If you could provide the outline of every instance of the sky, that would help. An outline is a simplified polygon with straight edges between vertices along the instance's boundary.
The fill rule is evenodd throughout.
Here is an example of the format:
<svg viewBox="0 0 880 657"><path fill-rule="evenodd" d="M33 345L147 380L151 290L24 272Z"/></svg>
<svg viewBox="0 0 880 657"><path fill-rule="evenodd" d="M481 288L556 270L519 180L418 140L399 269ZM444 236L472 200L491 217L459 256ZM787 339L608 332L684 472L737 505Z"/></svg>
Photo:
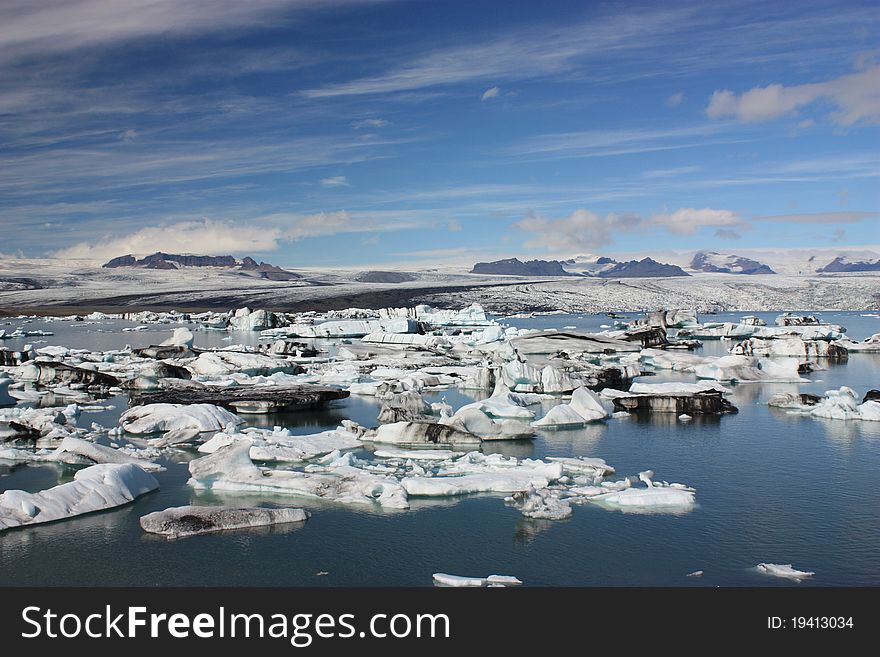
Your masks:
<svg viewBox="0 0 880 657"><path fill-rule="evenodd" d="M469 262L506 257L557 259L580 255L707 249L731 254L752 249L849 248L880 244L880 11L875 2L633 2L362 0L7 0L0 4L0 252L7 257L50 257L102 261L127 253L177 252L248 255L288 267Z"/></svg>

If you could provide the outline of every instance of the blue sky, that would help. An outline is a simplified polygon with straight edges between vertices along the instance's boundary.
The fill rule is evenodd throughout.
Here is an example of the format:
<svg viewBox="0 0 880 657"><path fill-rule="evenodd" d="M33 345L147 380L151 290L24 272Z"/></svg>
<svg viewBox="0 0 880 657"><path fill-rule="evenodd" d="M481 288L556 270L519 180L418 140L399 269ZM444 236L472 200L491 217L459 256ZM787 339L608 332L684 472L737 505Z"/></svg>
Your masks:
<svg viewBox="0 0 880 657"><path fill-rule="evenodd" d="M286 266L385 263L418 265L509 256L557 258L580 254L699 249L734 252L757 248L851 247L880 244L880 12L872 2L783 2L643 3L315 0L152 0L48 0L39 3L4 2L0 15L0 253L96 259L159 250L251 255Z"/></svg>

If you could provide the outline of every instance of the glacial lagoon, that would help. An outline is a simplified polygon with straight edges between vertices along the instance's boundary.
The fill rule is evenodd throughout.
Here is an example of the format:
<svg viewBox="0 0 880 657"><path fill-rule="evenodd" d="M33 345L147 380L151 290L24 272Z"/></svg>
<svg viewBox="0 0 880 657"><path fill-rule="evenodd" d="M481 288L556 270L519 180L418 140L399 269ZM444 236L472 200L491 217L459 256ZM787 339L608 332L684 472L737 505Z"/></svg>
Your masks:
<svg viewBox="0 0 880 657"><path fill-rule="evenodd" d="M0 583L4 585L56 585L430 586L435 572L484 576L490 573L514 575L528 586L853 586L880 585L880 501L877 478L880 467L880 422L827 420L767 407L769 397L782 392L822 393L846 385L861 395L880 386L880 354L851 353L847 362L822 362L825 369L803 375L809 383L749 383L732 385L729 399L739 410L738 414L697 416L684 423L674 413L615 417L575 430L540 431L531 440L484 442L481 451L525 458L588 456L602 458L622 476L653 469L657 481L682 482L696 490L696 507L678 514L622 513L591 504L576 505L570 518L553 521L526 518L498 494L443 498L411 498L408 511L346 506L307 498L198 491L187 485L189 460L202 456L193 450L170 450L157 461L168 469L155 475L161 488L117 509L0 533ZM137 521L145 514L183 505L296 505L313 513L308 522L169 540L144 533ZM174 326L152 325L142 331L122 331L136 323L110 319L94 323L10 319L6 329L44 330L55 335L8 339L2 345L17 350L26 343L102 350L156 344L169 337ZM354 395L325 408L245 417L249 426L286 427L296 435L335 429L346 418L373 427L380 405L374 398ZM35 492L72 479L75 469L61 464L0 465L0 491L19 489ZM606 315L551 315L497 320L519 328L599 330L612 323ZM877 312L820 312L822 321L845 326L849 337L858 341L880 331ZM257 343L260 333L195 330L195 344L204 348ZM81 415L79 423L114 427L128 400L119 394L100 403L115 408ZM762 574L754 567L760 562L786 564L817 573L799 584ZM422 395L428 403L444 400L456 409L487 394L452 388ZM721 356L736 342L705 339L698 355ZM694 375L663 371L636 381L694 381ZM699 316L701 321L737 321L744 313ZM772 325L777 313L753 313ZM370 449L356 454L370 459Z"/></svg>

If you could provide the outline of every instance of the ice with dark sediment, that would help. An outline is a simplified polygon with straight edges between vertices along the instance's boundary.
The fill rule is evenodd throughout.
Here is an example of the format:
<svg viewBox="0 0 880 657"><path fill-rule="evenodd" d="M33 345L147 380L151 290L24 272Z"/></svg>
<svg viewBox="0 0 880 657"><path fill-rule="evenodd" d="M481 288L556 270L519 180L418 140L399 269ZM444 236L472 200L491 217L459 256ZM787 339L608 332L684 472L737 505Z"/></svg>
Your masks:
<svg viewBox="0 0 880 657"><path fill-rule="evenodd" d="M168 538L181 538L201 534L305 522L311 515L308 511L297 507L268 508L250 507L199 506L182 506L155 512L140 517L140 525L145 532L162 535Z"/></svg>

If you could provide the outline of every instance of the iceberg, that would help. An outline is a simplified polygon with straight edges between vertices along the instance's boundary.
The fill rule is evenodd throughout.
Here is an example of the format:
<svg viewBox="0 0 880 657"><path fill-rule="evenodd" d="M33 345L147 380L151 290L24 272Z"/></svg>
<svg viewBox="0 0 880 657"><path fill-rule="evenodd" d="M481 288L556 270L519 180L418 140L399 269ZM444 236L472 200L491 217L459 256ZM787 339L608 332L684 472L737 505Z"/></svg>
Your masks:
<svg viewBox="0 0 880 657"><path fill-rule="evenodd" d="M207 533L267 526L307 521L311 514L302 508L291 507L275 508L263 508L253 507L247 508L216 506L181 506L151 513L140 517L140 525L146 532L165 536L173 539Z"/></svg>
<svg viewBox="0 0 880 657"><path fill-rule="evenodd" d="M503 586L519 585L523 583L515 577L510 576L492 575L484 578L459 576L442 573L434 573L432 577L434 582L435 586L446 587L480 587Z"/></svg>
<svg viewBox="0 0 880 657"><path fill-rule="evenodd" d="M228 426L236 427L244 422L237 416L221 407L211 404L182 404L158 403L130 408L120 416L120 424L126 432L134 434L147 434L174 431L212 432L222 431Z"/></svg>
<svg viewBox="0 0 880 657"><path fill-rule="evenodd" d="M258 468L250 458L251 440L239 440L232 444L222 447L212 454L192 461L189 465L191 477L187 483L195 489L297 495L348 504L377 504L386 508L405 509L409 507L406 491L397 480L372 474L350 466L337 467L333 472L317 473Z"/></svg>
<svg viewBox="0 0 880 657"><path fill-rule="evenodd" d="M482 442L480 437L456 427L440 423L428 422L396 422L382 425L372 434L365 435L363 440L378 443L385 443L406 446L477 446Z"/></svg>
<svg viewBox="0 0 880 657"><path fill-rule="evenodd" d="M763 573L774 576L788 579L799 580L813 576L816 573L812 572L802 571L794 569L791 564L783 564L761 563L756 566L757 570Z"/></svg>
<svg viewBox="0 0 880 657"><path fill-rule="evenodd" d="M543 428L553 428L582 426L588 423L604 419L610 415L603 406L598 396L587 388L579 387L573 392L571 402L567 404L562 404L552 407L544 417L532 423L532 427Z"/></svg>
<svg viewBox="0 0 880 657"><path fill-rule="evenodd" d="M137 465L126 463L122 464L98 464L80 470L74 475L74 480L37 493L29 493L19 490L8 490L0 495L0 531L15 527L61 520L87 513L105 510L126 504L146 493L158 488L158 483L154 477Z"/></svg>
<svg viewBox="0 0 880 657"><path fill-rule="evenodd" d="M45 458L49 460L80 465L86 464L90 465L107 463L122 464L128 463L137 465L147 471L160 472L166 469L162 466L145 459L133 457L121 450L86 441L75 436L67 436L62 441L58 448Z"/></svg>
<svg viewBox="0 0 880 657"><path fill-rule="evenodd" d="M840 360L845 360L848 356L848 350L839 342L829 342L821 340L806 340L800 337L793 336L769 340L758 338L751 338L736 345L731 349L731 353L737 355L771 357L775 356L794 357L802 359L811 358L828 358Z"/></svg>
<svg viewBox="0 0 880 657"><path fill-rule="evenodd" d="M250 440L252 444L249 454L251 460L269 462L301 462L325 455L335 451L359 448L363 444L357 434L342 426L336 429L308 435L291 435L288 430L277 427L272 430L248 428L245 433L235 433L231 434L220 432L198 447L199 453L210 454L221 448L243 439Z"/></svg>

